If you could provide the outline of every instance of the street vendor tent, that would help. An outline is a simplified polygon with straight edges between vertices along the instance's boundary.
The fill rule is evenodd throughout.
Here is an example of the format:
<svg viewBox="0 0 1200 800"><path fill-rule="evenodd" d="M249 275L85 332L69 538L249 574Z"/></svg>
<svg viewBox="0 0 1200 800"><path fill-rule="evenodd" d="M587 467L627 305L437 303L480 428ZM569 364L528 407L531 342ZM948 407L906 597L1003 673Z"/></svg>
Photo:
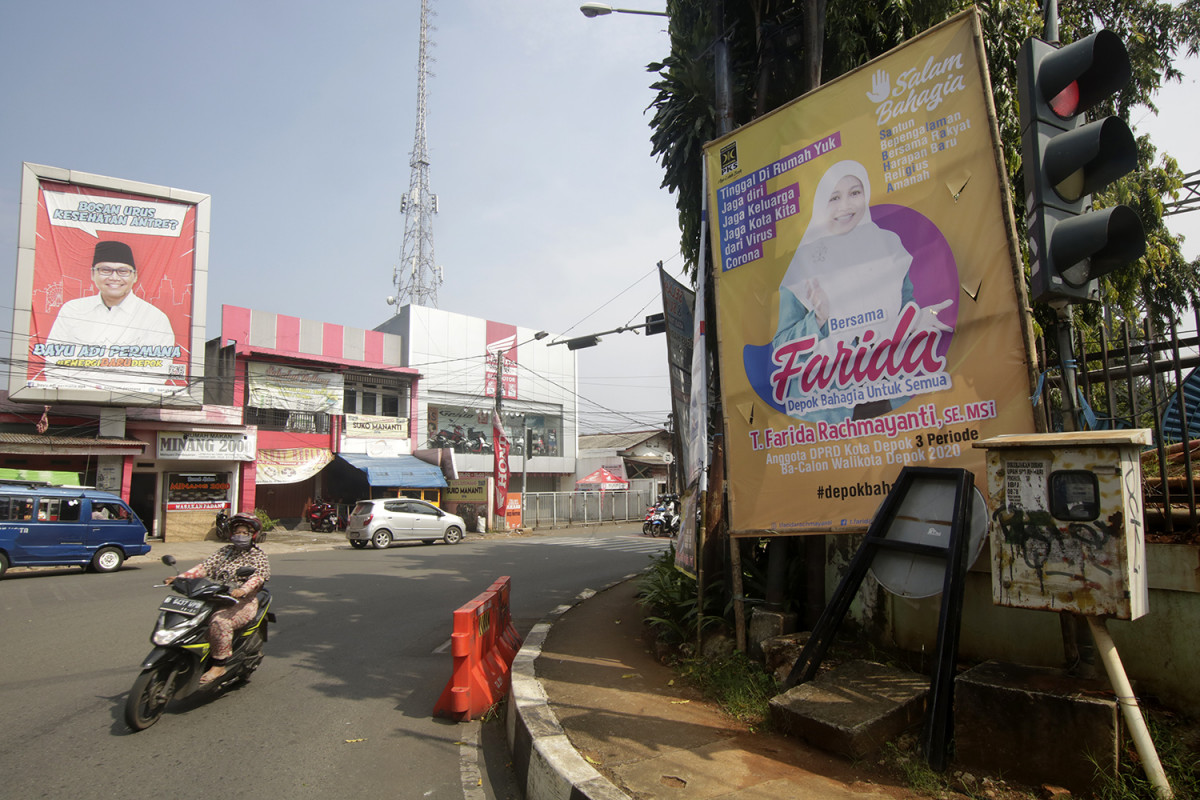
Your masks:
<svg viewBox="0 0 1200 800"><path fill-rule="evenodd" d="M601 468L575 482L579 489L598 489L602 491L617 489L629 489L630 482L614 474L605 468Z"/></svg>

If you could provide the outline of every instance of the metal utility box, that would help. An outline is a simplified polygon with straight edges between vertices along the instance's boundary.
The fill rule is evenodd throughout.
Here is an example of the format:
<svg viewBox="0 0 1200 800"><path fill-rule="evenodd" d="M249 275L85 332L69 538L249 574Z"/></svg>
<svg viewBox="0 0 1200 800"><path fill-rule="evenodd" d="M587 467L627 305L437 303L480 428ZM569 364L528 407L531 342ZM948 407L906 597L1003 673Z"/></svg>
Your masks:
<svg viewBox="0 0 1200 800"><path fill-rule="evenodd" d="M978 441L973 446L987 450L993 601L996 605L1043 610L1065 611L1130 620L1139 618L1148 611L1140 452L1152 441L1149 429L1008 435Z"/></svg>

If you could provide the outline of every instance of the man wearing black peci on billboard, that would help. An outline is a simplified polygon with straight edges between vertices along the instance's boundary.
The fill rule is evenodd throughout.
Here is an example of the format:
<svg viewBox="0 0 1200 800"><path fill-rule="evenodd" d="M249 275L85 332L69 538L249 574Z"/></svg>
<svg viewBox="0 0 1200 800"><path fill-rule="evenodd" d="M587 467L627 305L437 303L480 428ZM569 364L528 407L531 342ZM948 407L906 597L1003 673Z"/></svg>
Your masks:
<svg viewBox="0 0 1200 800"><path fill-rule="evenodd" d="M43 375L47 384L69 387L127 390L161 387L169 377L172 363L179 352L170 322L162 311L138 297L132 291L138 277L136 263L130 245L117 241L100 241L95 246L90 275L98 293L66 302L60 309L44 346L46 364Z"/></svg>

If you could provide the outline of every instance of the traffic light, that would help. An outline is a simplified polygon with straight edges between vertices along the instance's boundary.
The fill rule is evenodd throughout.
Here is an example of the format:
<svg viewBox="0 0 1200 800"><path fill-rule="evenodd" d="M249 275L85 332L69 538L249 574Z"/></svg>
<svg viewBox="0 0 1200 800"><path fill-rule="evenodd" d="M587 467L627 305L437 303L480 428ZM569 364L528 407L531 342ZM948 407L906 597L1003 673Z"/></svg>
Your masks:
<svg viewBox="0 0 1200 800"><path fill-rule="evenodd" d="M1062 48L1031 37L1022 46L1018 67L1018 79L1027 224L1032 260L1032 299L1058 305L1098 299L1097 278L1139 258L1145 251L1145 238L1139 215L1126 205L1091 211L1091 195L1137 167L1137 146L1127 123L1114 116L1088 123L1085 113L1128 84L1132 70L1125 45L1114 32L1103 30Z"/></svg>
<svg viewBox="0 0 1200 800"><path fill-rule="evenodd" d="M664 333L666 330L665 313L656 313L645 317L645 333L649 335Z"/></svg>

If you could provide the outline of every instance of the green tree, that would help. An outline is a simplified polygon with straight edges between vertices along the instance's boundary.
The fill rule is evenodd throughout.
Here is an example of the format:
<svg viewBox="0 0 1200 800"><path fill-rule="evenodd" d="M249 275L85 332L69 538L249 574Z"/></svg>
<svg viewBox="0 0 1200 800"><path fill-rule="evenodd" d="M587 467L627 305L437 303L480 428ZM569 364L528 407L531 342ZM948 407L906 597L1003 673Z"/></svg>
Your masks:
<svg viewBox="0 0 1200 800"><path fill-rule="evenodd" d="M715 30L712 0L669 0L671 51L667 59L647 66L655 74L651 145L664 170L663 186L676 194L683 253L693 276L699 259L702 144L717 137L712 51ZM1139 211L1147 233L1147 256L1104 280L1109 305L1133 317L1140 307L1160 320L1175 308L1200 300L1200 263L1184 260L1177 240L1162 224L1163 201L1179 190L1184 175L1173 158L1158 153L1147 137L1139 139L1139 168L1094 198L1098 207L1124 202ZM1105 112L1126 118L1138 107L1154 111L1153 97L1163 82L1181 79L1175 62L1200 48L1200 0L1174 4L1152 0L1101 0L1087 3L1063 3L1060 12L1060 41L1072 42L1106 26L1121 36L1129 48L1134 74L1130 85ZM726 0L724 24L729 43L735 125L741 125L799 96L804 90L804 3L797 0ZM830 3L823 30L822 79L828 81L861 65L968 6L963 0L930 0L916 3L902 0ZM1029 0L983 0L979 5L1006 169L1012 187L1022 187L1019 120L1015 88L1017 53L1025 38L1043 33L1040 3ZM1012 199L1017 220L1024 218L1023 198L1018 190ZM1083 316L1097 313L1089 306Z"/></svg>

